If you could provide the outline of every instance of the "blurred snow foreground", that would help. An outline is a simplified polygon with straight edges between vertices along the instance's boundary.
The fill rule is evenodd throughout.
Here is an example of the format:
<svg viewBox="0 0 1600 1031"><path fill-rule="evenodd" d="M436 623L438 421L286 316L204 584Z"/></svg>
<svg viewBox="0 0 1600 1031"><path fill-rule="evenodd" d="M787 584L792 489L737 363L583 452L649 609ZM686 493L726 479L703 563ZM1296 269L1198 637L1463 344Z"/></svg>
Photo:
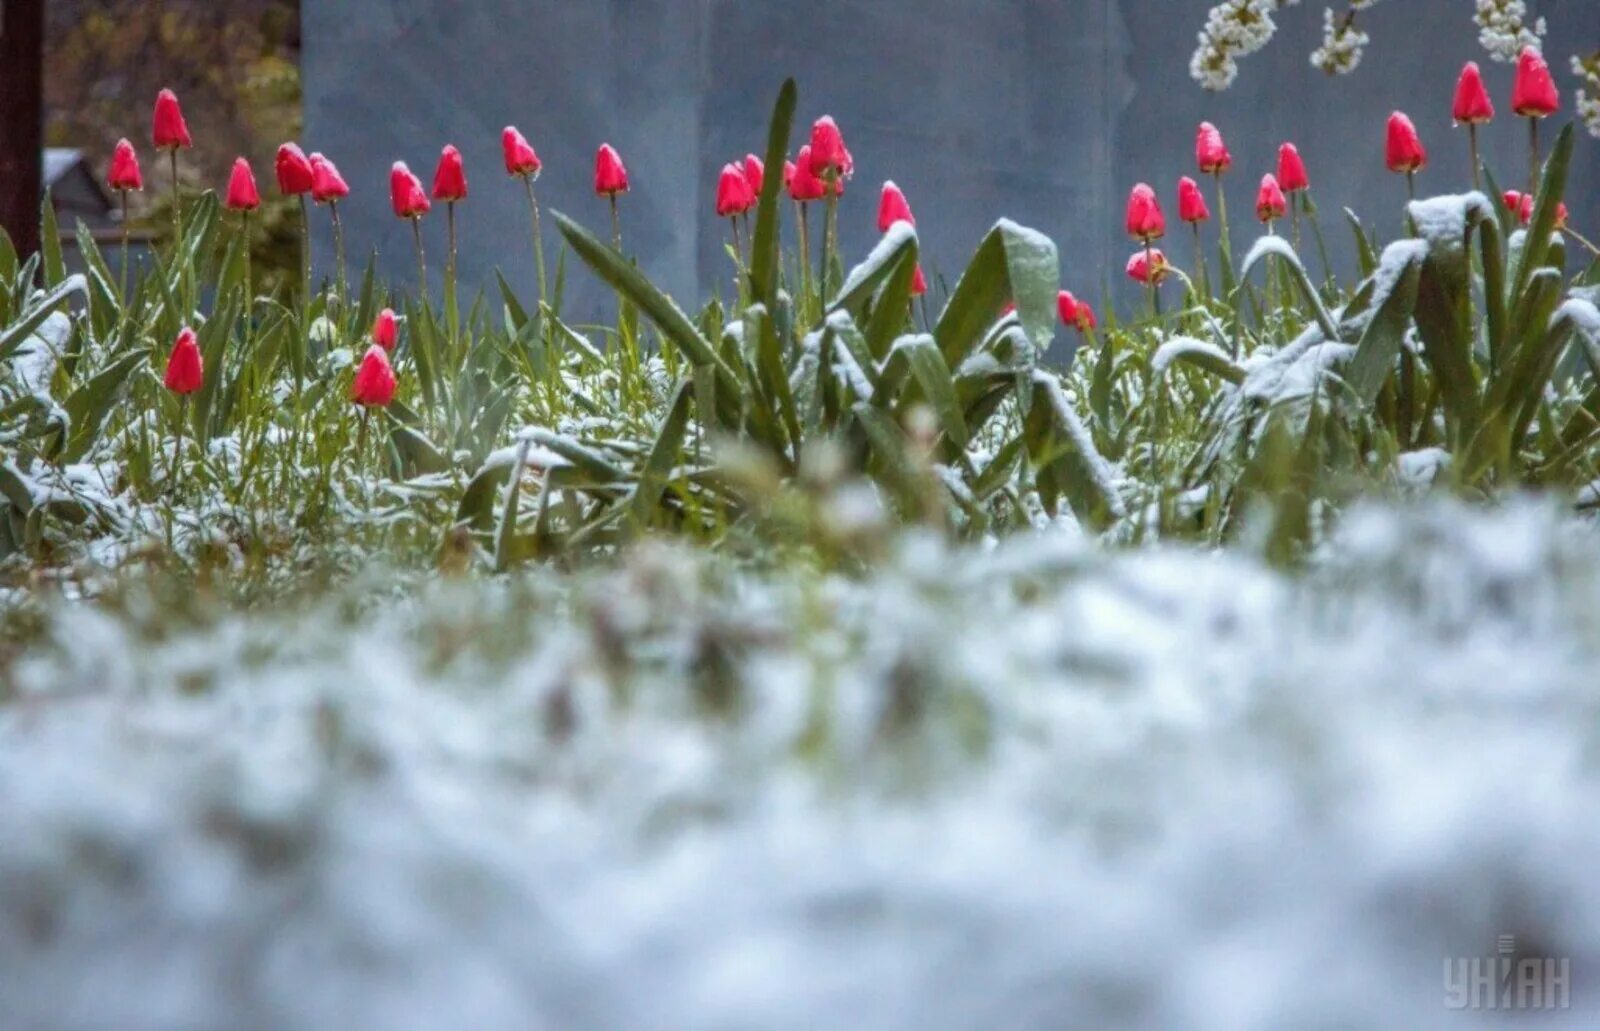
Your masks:
<svg viewBox="0 0 1600 1031"><path fill-rule="evenodd" d="M139 604L60 606L20 662L0 714L0 1024L8 1028L592 1028L1455 1027L1446 964L1514 947L1517 955L1570 960L1569 1009L1538 1014L1540 1027L1593 1027L1600 1000L1600 740L1600 537L1527 502L1491 512L1446 506L1356 513L1307 574L1290 578L1232 554L1098 550L1060 534L956 554L910 539L882 573L863 580L740 571L682 551L642 550L608 573L428 587L376 603L359 590L302 611L216 617L173 631Z"/></svg>

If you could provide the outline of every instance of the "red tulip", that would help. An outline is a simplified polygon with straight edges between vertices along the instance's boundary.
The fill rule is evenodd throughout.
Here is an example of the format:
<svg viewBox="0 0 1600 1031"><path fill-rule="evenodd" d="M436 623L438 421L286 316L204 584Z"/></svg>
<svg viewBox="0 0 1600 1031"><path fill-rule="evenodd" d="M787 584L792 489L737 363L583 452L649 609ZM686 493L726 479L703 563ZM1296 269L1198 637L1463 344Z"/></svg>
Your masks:
<svg viewBox="0 0 1600 1031"><path fill-rule="evenodd" d="M431 205L419 179L410 170L403 161L394 163L391 172L391 197L393 209L397 217L412 219L420 218L430 210Z"/></svg>
<svg viewBox="0 0 1600 1031"><path fill-rule="evenodd" d="M502 133L502 146L506 171L511 176L537 177L542 168L542 164L535 151L518 129L513 126L507 126Z"/></svg>
<svg viewBox="0 0 1600 1031"><path fill-rule="evenodd" d="M1530 46L1523 49L1519 57L1515 76L1512 103L1513 111L1520 116L1542 118L1554 114L1560 107L1559 94L1546 61L1537 50Z"/></svg>
<svg viewBox="0 0 1600 1031"><path fill-rule="evenodd" d="M341 201L349 195L350 189L334 164L320 153L313 153L309 160L313 173L312 197L317 204Z"/></svg>
<svg viewBox="0 0 1600 1031"><path fill-rule="evenodd" d="M1278 184L1285 193L1293 193L1309 189L1310 182L1303 160L1294 144L1286 142L1279 147L1277 180Z"/></svg>
<svg viewBox="0 0 1600 1031"><path fill-rule="evenodd" d="M730 217L745 213L753 206L755 199L750 189L749 183L741 167L732 163L725 165L721 171L717 189L715 206L718 217Z"/></svg>
<svg viewBox="0 0 1600 1031"><path fill-rule="evenodd" d="M370 407L386 407L393 399L398 384L384 348L376 344L368 349L354 377L351 395L352 401L359 405Z"/></svg>
<svg viewBox="0 0 1600 1031"><path fill-rule="evenodd" d="M603 144L597 153L595 171L595 192L600 195L614 196L629 191L629 181L626 169L617 151L608 144Z"/></svg>
<svg viewBox="0 0 1600 1031"><path fill-rule="evenodd" d="M759 199L764 183L764 163L756 154L747 154L742 165L742 169L750 188L753 198Z"/></svg>
<svg viewBox="0 0 1600 1031"><path fill-rule="evenodd" d="M179 333L169 357L164 378L164 386L173 393L187 395L199 390L203 383L203 365L196 335L192 329L185 327Z"/></svg>
<svg viewBox="0 0 1600 1031"><path fill-rule="evenodd" d="M281 145L277 153L275 167L280 193L286 196L299 195L312 192L314 185L314 173L309 161L301 149L295 143L289 142Z"/></svg>
<svg viewBox="0 0 1600 1031"><path fill-rule="evenodd" d="M1503 196L1503 202L1507 210L1516 214L1523 226L1531 224L1535 208L1535 196L1517 191L1507 191ZM1565 228L1569 217L1569 210L1565 204L1558 202L1556 221L1556 229Z"/></svg>
<svg viewBox="0 0 1600 1031"><path fill-rule="evenodd" d="M797 169L795 162L792 160L786 160L783 169L783 184L786 189L791 189L794 181Z"/></svg>
<svg viewBox="0 0 1600 1031"><path fill-rule="evenodd" d="M1414 173L1427 165L1427 153L1412 122L1404 113L1396 111L1389 118L1387 128L1386 157L1387 168L1395 172Z"/></svg>
<svg viewBox="0 0 1600 1031"><path fill-rule="evenodd" d="M1198 128L1196 142L1196 160L1200 171L1205 174L1219 174L1228 170L1231 166L1231 156L1218 129L1209 122L1202 122Z"/></svg>
<svg viewBox="0 0 1600 1031"><path fill-rule="evenodd" d="M1268 223L1285 215L1287 211L1286 198L1275 176L1268 174L1262 178L1257 197L1256 208L1258 219L1264 223Z"/></svg>
<svg viewBox="0 0 1600 1031"><path fill-rule="evenodd" d="M192 142L177 97L170 89L162 89L158 95L154 110L152 135L154 146L158 149L173 150L192 147Z"/></svg>
<svg viewBox="0 0 1600 1031"><path fill-rule="evenodd" d="M825 179L830 172L838 178L845 178L853 172L853 161L844 143L840 130L832 117L825 115L814 123L810 140L811 170L817 177Z"/></svg>
<svg viewBox="0 0 1600 1031"><path fill-rule="evenodd" d="M1062 323L1066 326L1074 328L1083 333L1089 332L1096 328L1097 322L1093 311L1089 304L1078 300L1071 292L1063 290L1058 294L1058 310Z"/></svg>
<svg viewBox="0 0 1600 1031"><path fill-rule="evenodd" d="M229 210L244 211L252 211L260 206L260 198L256 182L250 165L245 157L238 157L234 163L227 187L225 205Z"/></svg>
<svg viewBox="0 0 1600 1031"><path fill-rule="evenodd" d="M373 342L387 351L393 350L397 342L397 320L395 312L389 308L384 308L378 314L375 320L372 332Z"/></svg>
<svg viewBox="0 0 1600 1031"><path fill-rule="evenodd" d="M441 152L433 183L432 199L436 201L457 202L465 199L468 195L468 186L462 157L458 149L453 145L445 145Z"/></svg>
<svg viewBox="0 0 1600 1031"><path fill-rule="evenodd" d="M789 188L792 199L802 202L809 202L822 199L826 195L825 185L812 170L811 150L808 144L802 147L797 155L794 173L789 183Z"/></svg>
<svg viewBox="0 0 1600 1031"><path fill-rule="evenodd" d="M919 261L915 268L913 280L911 286L911 296L923 296L927 291L928 285L922 268Z"/></svg>
<svg viewBox="0 0 1600 1031"><path fill-rule="evenodd" d="M878 218L878 229L880 233L887 232L889 228L897 222L904 221L915 227L916 222L905 195L893 181L885 181L881 191Z"/></svg>
<svg viewBox="0 0 1600 1031"><path fill-rule="evenodd" d="M1132 189L1128 202L1126 224L1128 235L1147 243L1165 235L1165 220L1155 193L1148 184L1140 183Z"/></svg>
<svg viewBox="0 0 1600 1031"><path fill-rule="evenodd" d="M1490 96L1484 84L1480 69L1476 62L1468 62L1464 67L1458 80L1453 107L1453 118L1456 123L1473 125L1488 123L1493 119L1495 112Z"/></svg>
<svg viewBox="0 0 1600 1031"><path fill-rule="evenodd" d="M124 138L119 140L115 147L108 175L108 186L115 191L142 191L142 177L136 152L130 141Z"/></svg>
<svg viewBox="0 0 1600 1031"><path fill-rule="evenodd" d="M1186 176L1179 179L1178 192L1179 216L1183 222L1195 224L1209 220L1211 216L1207 203L1197 184L1192 178Z"/></svg>
<svg viewBox="0 0 1600 1031"><path fill-rule="evenodd" d="M1126 267L1126 273L1132 279L1144 285L1153 282L1158 284L1164 280L1168 273L1168 266L1163 252L1158 249L1150 249L1148 256L1145 251L1138 251L1130 257Z"/></svg>

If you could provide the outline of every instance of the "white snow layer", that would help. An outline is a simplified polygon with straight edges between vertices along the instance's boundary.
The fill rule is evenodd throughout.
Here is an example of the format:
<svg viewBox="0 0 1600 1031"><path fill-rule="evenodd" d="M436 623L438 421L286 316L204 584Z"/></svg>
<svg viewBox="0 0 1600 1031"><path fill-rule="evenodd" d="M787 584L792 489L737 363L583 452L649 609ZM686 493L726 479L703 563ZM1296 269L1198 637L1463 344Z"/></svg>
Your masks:
<svg viewBox="0 0 1600 1031"><path fill-rule="evenodd" d="M1447 1009L1445 963L1495 955L1502 934L1527 955L1570 959L1570 1009L1532 1014L1540 1028L1594 1027L1600 1001L1600 820L1600 553L1594 533L1530 502L1477 511L1438 503L1414 511L1358 510L1305 579L1288 579L1236 555L1154 549L1114 553L1053 532L964 553L911 537L884 571L865 580L759 575L674 551L641 550L611 573L398 589L367 581L322 604L241 616L209 613L162 633L136 592L109 606L45 604L47 636L0 668L0 1024L20 1028L844 1028L1454 1028L1506 1015Z"/></svg>

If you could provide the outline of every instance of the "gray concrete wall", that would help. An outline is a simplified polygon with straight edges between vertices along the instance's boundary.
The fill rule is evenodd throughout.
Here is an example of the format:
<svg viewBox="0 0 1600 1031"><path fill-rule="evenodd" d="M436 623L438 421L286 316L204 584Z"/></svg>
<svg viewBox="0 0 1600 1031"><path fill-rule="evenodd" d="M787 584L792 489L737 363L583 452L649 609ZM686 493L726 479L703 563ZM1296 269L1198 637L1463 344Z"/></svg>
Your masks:
<svg viewBox="0 0 1600 1031"><path fill-rule="evenodd" d="M413 273L408 229L388 211L387 169L402 158L427 182L443 143L456 143L466 156L473 194L461 211L463 275L487 286L497 263L514 282L533 280L524 199L500 168L498 132L508 121L523 127L546 164L539 190L545 203L604 228L607 209L590 191L594 149L609 140L625 155L635 189L623 202L627 245L651 274L683 299L698 299L727 281L724 227L711 213L716 171L724 161L762 147L771 104L785 75L800 81L802 123L827 112L840 119L859 169L840 211L847 254L861 254L874 238L877 185L889 177L901 183L917 211L930 270L955 274L987 227L1002 213L1051 234L1061 247L1065 284L1093 296L1121 286L1121 204L1131 183L1148 179L1166 197L1192 168L1193 126L1204 117L1224 127L1237 162L1229 194L1239 236L1260 174L1271 169L1278 142L1293 138L1307 159L1339 266L1349 269L1347 235L1332 215L1349 204L1370 220L1398 223L1403 186L1382 167L1383 121L1394 106L1412 113L1435 157L1421 184L1440 193L1462 188L1467 172L1465 139L1448 124L1450 93L1461 62L1483 59L1463 0L1409 0L1368 11L1374 43L1354 77L1328 81L1306 62L1321 30L1316 4L1287 11L1279 40L1247 61L1235 89L1214 96L1189 81L1187 65L1204 0L455 0L304 0L306 144L337 160L355 190L347 207L352 255L376 245L386 273L402 279ZM1564 55L1600 44L1594 0L1541 0L1563 89L1571 87ZM1572 191L1578 223L1594 222L1600 191L1600 144L1584 136ZM1487 134L1487 152L1509 178L1523 167L1524 127L1504 117ZM568 271L575 316L596 313L605 296L576 267ZM1508 108L1510 71L1498 64L1488 72L1499 107ZM443 255L443 217L426 226L433 259ZM1187 261L1188 242L1178 240L1173 255Z"/></svg>

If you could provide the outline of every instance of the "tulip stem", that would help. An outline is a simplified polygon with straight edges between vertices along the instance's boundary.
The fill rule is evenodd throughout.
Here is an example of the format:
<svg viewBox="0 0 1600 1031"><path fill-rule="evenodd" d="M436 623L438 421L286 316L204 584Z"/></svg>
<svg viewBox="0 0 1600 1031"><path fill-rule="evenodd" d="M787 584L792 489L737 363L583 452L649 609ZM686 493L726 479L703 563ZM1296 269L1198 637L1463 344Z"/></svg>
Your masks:
<svg viewBox="0 0 1600 1031"><path fill-rule="evenodd" d="M253 298L250 227L249 222L250 212L247 208L241 211L241 248L243 253L244 269L245 307L244 313L245 319L244 331L247 347L251 336L253 308Z"/></svg>
<svg viewBox="0 0 1600 1031"><path fill-rule="evenodd" d="M1152 315L1159 320L1161 314L1157 284L1157 274L1150 240L1147 236L1144 240L1144 246L1146 281L1150 295Z"/></svg>
<svg viewBox="0 0 1600 1031"><path fill-rule="evenodd" d="M1537 196L1539 173L1539 119L1535 117L1529 117L1530 137L1530 164L1528 192L1530 196Z"/></svg>
<svg viewBox="0 0 1600 1031"><path fill-rule="evenodd" d="M1408 199L1414 202L1416 198L1415 181L1415 170L1408 170L1406 173L1408 192Z"/></svg>
<svg viewBox="0 0 1600 1031"><path fill-rule="evenodd" d="M1477 122L1468 122L1469 143L1472 167L1473 182L1475 191L1481 191L1482 187L1481 178L1481 172L1480 151L1477 130Z"/></svg>
<svg viewBox="0 0 1600 1031"><path fill-rule="evenodd" d="M542 245L539 208L535 194L533 177L530 173L523 175L531 214L533 244L535 255L540 301L547 301L547 286L545 260Z"/></svg>
<svg viewBox="0 0 1600 1031"><path fill-rule="evenodd" d="M175 261L181 243L182 227L181 195L179 186L177 152L177 147L171 147L169 153L173 192L173 209L174 229L173 252Z"/></svg>
<svg viewBox="0 0 1600 1031"><path fill-rule="evenodd" d="M1223 185L1222 171L1218 170L1214 174L1218 204L1218 215L1220 234L1220 242L1224 263L1231 259L1231 252L1229 226L1225 191Z"/></svg>
<svg viewBox="0 0 1600 1031"><path fill-rule="evenodd" d="M312 268L309 233L310 235L309 222L310 218L309 205L306 194L302 192L299 196L302 217L301 226L301 249L304 295L304 303L308 311L311 303L311 286Z"/></svg>
<svg viewBox="0 0 1600 1031"><path fill-rule="evenodd" d="M796 201L801 264L801 293L803 305L802 311L809 306L810 300L810 278L809 227L808 204L803 201Z"/></svg>
<svg viewBox="0 0 1600 1031"><path fill-rule="evenodd" d="M828 192L826 202L825 244L823 258L823 267L821 279L822 289L822 297L826 298L830 291L829 278L832 267L834 254L837 249L837 208L838 196L835 188L836 174L830 172L825 182Z"/></svg>
<svg viewBox="0 0 1600 1031"><path fill-rule="evenodd" d="M448 245L449 249L445 290L445 312L448 323L449 338L453 354L459 345L459 318L457 278L457 238L454 200L446 202Z"/></svg>
<svg viewBox="0 0 1600 1031"><path fill-rule="evenodd" d="M1209 288L1207 266L1204 255L1200 226L1199 221L1191 223L1194 240L1194 251L1199 291L1204 299L1209 299Z"/></svg>
<svg viewBox="0 0 1600 1031"><path fill-rule="evenodd" d="M333 232L341 311L347 310L348 304L347 298L348 286L342 225L339 215L337 200L330 200L330 210Z"/></svg>
<svg viewBox="0 0 1600 1031"><path fill-rule="evenodd" d="M417 257L419 269L419 302L426 304L427 286L427 274L425 254L420 226L420 217L414 215L411 219L414 233L414 245Z"/></svg>
<svg viewBox="0 0 1600 1031"><path fill-rule="evenodd" d="M130 231L128 207L128 190L119 190L121 209L121 272L120 295L122 306L126 309L129 303L128 290L130 235Z"/></svg>
<svg viewBox="0 0 1600 1031"><path fill-rule="evenodd" d="M622 239L619 209L617 199L617 195L614 191L608 195L609 199L613 232L613 248L620 253L622 249Z"/></svg>
<svg viewBox="0 0 1600 1031"><path fill-rule="evenodd" d="M176 441L172 461L169 467L169 489L176 491L178 482L178 473L184 441L184 431L187 420L187 414L189 398L187 393L179 397L179 412L176 429Z"/></svg>

